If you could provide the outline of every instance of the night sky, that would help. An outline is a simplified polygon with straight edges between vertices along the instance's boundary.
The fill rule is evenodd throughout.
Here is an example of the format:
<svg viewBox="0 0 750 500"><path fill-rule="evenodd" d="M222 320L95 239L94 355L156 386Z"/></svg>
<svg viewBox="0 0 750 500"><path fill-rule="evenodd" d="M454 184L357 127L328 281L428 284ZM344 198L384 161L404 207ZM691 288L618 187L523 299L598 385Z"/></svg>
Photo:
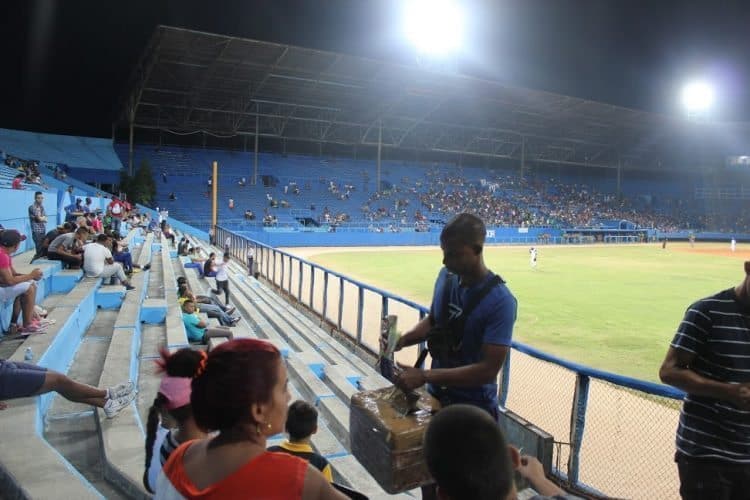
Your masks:
<svg viewBox="0 0 750 500"><path fill-rule="evenodd" d="M416 54L400 34L400 2L395 0L320 0L316 1L260 0L225 1L163 0L47 0L3 1L0 5L0 52L3 63L0 79L0 127L80 135L109 136L115 106L133 66L158 23L415 64ZM679 89L686 80L698 76L714 83L717 94L715 118L730 121L750 121L750 0L699 1L653 0L473 0L463 2L468 13L466 43L456 62L461 72L514 85L559 93L638 109L673 114L679 112Z"/></svg>

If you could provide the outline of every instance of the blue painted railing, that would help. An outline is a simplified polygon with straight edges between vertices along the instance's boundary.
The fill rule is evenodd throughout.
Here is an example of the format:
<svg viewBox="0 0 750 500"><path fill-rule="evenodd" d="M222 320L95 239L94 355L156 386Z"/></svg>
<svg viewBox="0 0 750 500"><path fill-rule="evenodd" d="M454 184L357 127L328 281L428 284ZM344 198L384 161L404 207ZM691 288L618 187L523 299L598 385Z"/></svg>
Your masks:
<svg viewBox="0 0 750 500"><path fill-rule="evenodd" d="M255 261L258 265L260 274L300 302L330 322L360 347L374 354L377 347L367 343L363 337L365 318L365 291L379 296L380 312L377 316L378 326L380 318L388 314L394 303L414 310L420 319L429 313L429 309L415 302L359 281L310 261L220 227L216 229L217 243L223 246L228 238L232 256L246 264L248 249L253 247ZM566 469L555 467L552 472L567 483L584 491L600 493L606 491L608 495L630 497L634 491L620 491L579 479L583 473L581 456L584 443L587 417L590 410L590 391L592 382L601 382L612 384L621 390L630 391L644 398L659 399L664 406L669 406L669 401L682 400L684 393L671 387L615 374L578 364L549 354L514 340L511 352L504 366L500 384L499 402L505 406L512 385L511 368L515 356L525 355L541 362L550 363L569 371L576 377L570 413L570 430L568 438L569 451ZM345 284L356 288L356 320L354 330L350 331L345 327L343 319L345 308ZM677 491L676 470L669 459L659 466L672 468L663 473L662 481L667 483L667 491ZM317 311L314 306L316 275L322 274L322 307ZM334 311L330 306L328 294L332 279L338 280L338 303ZM653 447L662 450L672 450L674 433L663 435L663 442L653 443ZM655 465L653 461L639 459L633 466L653 469ZM623 470L607 468L605 474L628 474ZM538 373L524 373L523 376L538 376ZM304 279L306 267L309 271L309 277ZM639 474L638 469L632 474ZM550 379L549 384L556 383Z"/></svg>

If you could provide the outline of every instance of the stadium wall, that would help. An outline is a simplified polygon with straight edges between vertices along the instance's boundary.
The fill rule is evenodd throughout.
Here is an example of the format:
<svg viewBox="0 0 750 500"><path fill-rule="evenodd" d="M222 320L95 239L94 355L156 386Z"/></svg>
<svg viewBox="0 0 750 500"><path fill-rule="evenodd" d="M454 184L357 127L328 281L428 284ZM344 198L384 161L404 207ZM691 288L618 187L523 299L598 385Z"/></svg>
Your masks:
<svg viewBox="0 0 750 500"><path fill-rule="evenodd" d="M292 231L281 232L273 231L262 231L258 232L241 232L237 233L272 247L331 246L337 247L344 246L406 246L439 245L439 231L423 232L380 233L370 232L350 232L346 231L336 232ZM537 228L488 228L487 243L523 244L528 243L537 243L543 235L547 235L551 238L558 238L561 234L560 229Z"/></svg>

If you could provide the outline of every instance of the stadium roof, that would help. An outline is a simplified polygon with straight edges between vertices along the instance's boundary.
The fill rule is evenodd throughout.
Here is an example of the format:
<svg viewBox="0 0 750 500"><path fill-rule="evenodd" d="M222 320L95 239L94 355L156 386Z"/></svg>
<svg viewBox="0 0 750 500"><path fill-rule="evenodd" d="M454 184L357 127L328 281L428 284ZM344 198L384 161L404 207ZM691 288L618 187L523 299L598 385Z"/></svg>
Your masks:
<svg viewBox="0 0 750 500"><path fill-rule="evenodd" d="M516 88L502 83L419 67L411 67L343 54L163 26L158 26L134 71L116 125L127 126L132 118L134 128L161 130L180 135L200 132L220 137L256 134L256 123L259 136L322 143L377 146L380 130L383 147L514 159L545 163L607 167L660 168L699 166L709 155L717 159L716 141L706 141L705 124L540 91Z"/></svg>

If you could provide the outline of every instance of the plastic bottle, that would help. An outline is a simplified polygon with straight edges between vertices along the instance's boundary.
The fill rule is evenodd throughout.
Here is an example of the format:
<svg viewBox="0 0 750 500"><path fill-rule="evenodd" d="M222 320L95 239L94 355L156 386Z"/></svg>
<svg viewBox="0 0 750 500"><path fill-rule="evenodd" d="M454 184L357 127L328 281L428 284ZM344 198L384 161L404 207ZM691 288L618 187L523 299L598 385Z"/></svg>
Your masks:
<svg viewBox="0 0 750 500"><path fill-rule="evenodd" d="M34 358L34 354L30 346L25 349L25 353L24 358L26 361L32 361Z"/></svg>

